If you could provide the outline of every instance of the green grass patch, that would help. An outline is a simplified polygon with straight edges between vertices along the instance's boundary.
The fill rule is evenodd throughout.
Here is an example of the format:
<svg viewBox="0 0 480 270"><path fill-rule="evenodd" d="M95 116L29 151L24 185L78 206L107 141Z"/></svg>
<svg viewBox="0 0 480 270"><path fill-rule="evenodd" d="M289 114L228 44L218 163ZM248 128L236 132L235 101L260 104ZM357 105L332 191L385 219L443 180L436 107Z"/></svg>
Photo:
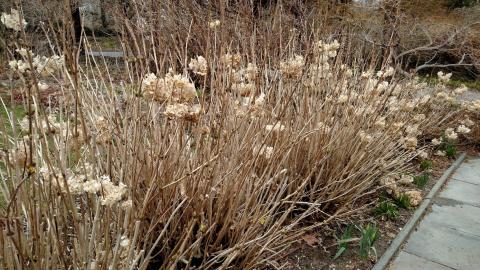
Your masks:
<svg viewBox="0 0 480 270"><path fill-rule="evenodd" d="M429 160L422 160L420 164L420 168L422 171L429 170L433 168L433 162Z"/></svg>
<svg viewBox="0 0 480 270"><path fill-rule="evenodd" d="M399 197L395 199L396 204L400 207L405 209L409 209L411 206L410 198L407 195L403 194L399 196Z"/></svg>
<svg viewBox="0 0 480 270"><path fill-rule="evenodd" d="M393 220L397 218L398 216L398 207L394 203L386 201L381 201L374 210L374 214L377 216L384 216L388 218Z"/></svg>
<svg viewBox="0 0 480 270"><path fill-rule="evenodd" d="M427 184L429 180L430 175L427 173L423 173L414 177L414 183L418 188L423 189Z"/></svg>
<svg viewBox="0 0 480 270"><path fill-rule="evenodd" d="M361 229L360 250L360 255L362 259L367 259L370 255L372 253L376 256L378 255L374 246L375 241L377 240L379 235L379 231L377 227L374 225L370 225L370 224L366 226L367 227Z"/></svg>
<svg viewBox="0 0 480 270"><path fill-rule="evenodd" d="M457 78L453 78L447 82L446 85L453 88L458 88L464 85L468 88L470 89L479 90L480 92L480 80L468 80ZM433 75L434 76L421 76L419 77L421 82L425 82L428 84L433 86L439 84L440 82L437 76Z"/></svg>
<svg viewBox="0 0 480 270"><path fill-rule="evenodd" d="M334 260L338 258L347 250L349 245L349 241L354 237L353 226L351 225L349 225L343 233L340 239L337 238L339 246L339 247L336 253L333 258Z"/></svg>

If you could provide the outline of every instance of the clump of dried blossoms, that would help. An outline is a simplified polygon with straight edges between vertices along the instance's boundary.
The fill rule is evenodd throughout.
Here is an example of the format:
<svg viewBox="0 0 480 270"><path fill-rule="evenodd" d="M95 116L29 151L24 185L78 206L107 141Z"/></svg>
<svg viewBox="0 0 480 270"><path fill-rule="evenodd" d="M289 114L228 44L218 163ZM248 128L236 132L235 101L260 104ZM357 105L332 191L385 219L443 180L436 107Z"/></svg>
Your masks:
<svg viewBox="0 0 480 270"><path fill-rule="evenodd" d="M159 79L155 74L151 73L144 78L142 86L142 92L146 98L158 102L166 103L163 114L170 118L180 118L191 121L196 121L201 111L200 105L192 103L197 96L197 91L193 82L185 75L175 74L171 68L164 78ZM190 68L196 73L200 75L206 75L207 69L207 65L206 60L200 56L190 62Z"/></svg>
<svg viewBox="0 0 480 270"><path fill-rule="evenodd" d="M27 23L23 18L22 20L19 11L15 9L11 9L11 13L9 14L4 12L3 11L1 15L0 20L6 27L15 31L20 31L26 27Z"/></svg>
<svg viewBox="0 0 480 270"><path fill-rule="evenodd" d="M61 70L64 65L64 57L62 56L54 55L49 57L36 55L29 50L24 48L15 50L24 58L22 59L16 59L9 61L9 68L22 74L28 71L36 72L42 76L47 76L54 75L57 71ZM30 65L27 60L29 53L32 58L32 64Z"/></svg>
<svg viewBox="0 0 480 270"><path fill-rule="evenodd" d="M205 58L202 56L198 56L195 58L190 60L189 67L194 73L199 75L204 76L207 74L208 68L207 62Z"/></svg>

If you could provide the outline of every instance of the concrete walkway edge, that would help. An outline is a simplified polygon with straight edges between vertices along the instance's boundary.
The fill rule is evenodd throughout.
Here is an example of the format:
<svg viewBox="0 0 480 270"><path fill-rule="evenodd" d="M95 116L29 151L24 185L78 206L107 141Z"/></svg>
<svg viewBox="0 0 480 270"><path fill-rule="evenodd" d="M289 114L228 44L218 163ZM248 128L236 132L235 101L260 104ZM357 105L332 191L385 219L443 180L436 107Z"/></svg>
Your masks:
<svg viewBox="0 0 480 270"><path fill-rule="evenodd" d="M437 194L446 181L450 176L460 165L466 157L466 153L462 153L457 159L444 173L437 182L432 188L421 204L414 213L403 229L398 234L384 253L371 270L385 270L393 257L397 252L403 243L408 237L412 231L431 203L431 201Z"/></svg>

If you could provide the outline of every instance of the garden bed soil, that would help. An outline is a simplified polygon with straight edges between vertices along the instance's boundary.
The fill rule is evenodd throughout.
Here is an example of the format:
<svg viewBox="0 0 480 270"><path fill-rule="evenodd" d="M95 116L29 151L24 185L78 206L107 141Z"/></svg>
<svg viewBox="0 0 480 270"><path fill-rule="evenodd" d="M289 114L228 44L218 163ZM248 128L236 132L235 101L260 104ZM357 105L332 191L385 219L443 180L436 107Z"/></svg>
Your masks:
<svg viewBox="0 0 480 270"><path fill-rule="evenodd" d="M382 217L375 216L372 212L372 206L369 210L359 214L346 220L325 226L313 232L308 233L300 240L293 244L291 248L283 255L284 259L278 263L283 269L294 270L321 270L325 269L346 270L358 270L371 269L389 246L392 241L405 225L414 213L416 208L405 209L399 208L397 218L393 220ZM377 255L371 254L368 259L362 259L359 254L359 249L358 242L352 242L344 253L338 258L334 260L333 258L337 252L338 246L336 235L339 239L348 224L354 224L360 227L364 227L368 224L374 224L379 230L379 236L374 245ZM454 159L434 156L429 160L433 160L433 167L430 171L430 178L427 184L422 191L423 198L426 196L444 172L454 161ZM418 161L415 164L415 173L421 173ZM313 241L309 241L314 237L318 243L311 245ZM473 149L461 149L462 151L475 152Z"/></svg>

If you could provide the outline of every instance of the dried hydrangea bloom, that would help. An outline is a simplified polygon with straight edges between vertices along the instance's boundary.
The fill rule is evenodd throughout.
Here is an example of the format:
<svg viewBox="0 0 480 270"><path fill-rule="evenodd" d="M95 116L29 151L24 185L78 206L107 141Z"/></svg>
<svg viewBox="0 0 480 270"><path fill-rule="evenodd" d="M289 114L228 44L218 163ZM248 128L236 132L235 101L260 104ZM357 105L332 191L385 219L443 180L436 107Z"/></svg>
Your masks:
<svg viewBox="0 0 480 270"><path fill-rule="evenodd" d="M122 236L121 238L120 245L122 248L126 248L130 245L130 241L126 236Z"/></svg>
<svg viewBox="0 0 480 270"><path fill-rule="evenodd" d="M198 56L194 59L191 59L189 65L189 69L193 71L194 73L199 75L204 76L207 74L208 66L206 59L202 56Z"/></svg>
<svg viewBox="0 0 480 270"><path fill-rule="evenodd" d="M336 39L330 43L325 43L322 41L318 41L316 44L316 51L320 53L330 54L328 55L332 58L336 56L337 55L336 53L339 48L340 48L340 44Z"/></svg>
<svg viewBox="0 0 480 270"><path fill-rule="evenodd" d="M62 56L54 55L50 57L40 56L35 56L33 59L33 65L38 73L43 76L47 76L55 74L57 71L61 70L64 65L64 56Z"/></svg>
<svg viewBox="0 0 480 270"><path fill-rule="evenodd" d="M63 181L59 180L58 184L61 186L57 187L62 191L60 192L66 193L68 192L73 195L80 195L84 193L84 180L86 176L82 174L73 174L67 177L67 187L65 186Z"/></svg>
<svg viewBox="0 0 480 270"><path fill-rule="evenodd" d="M378 71L376 74L377 77L381 78L390 77L394 75L395 69L392 67L388 67L387 69Z"/></svg>
<svg viewBox="0 0 480 270"><path fill-rule="evenodd" d="M188 109L188 105L184 104L176 103L175 104L171 104L167 105L164 113L167 117L174 118L181 118L188 113L189 107Z"/></svg>
<svg viewBox="0 0 480 270"><path fill-rule="evenodd" d="M99 181L95 180L89 180L83 183L83 191L87 193L93 194L97 194L101 189L101 184Z"/></svg>
<svg viewBox="0 0 480 270"><path fill-rule="evenodd" d="M380 184L386 188L387 189L387 193L391 194L396 192L398 189L395 179L392 177L385 177L380 180Z"/></svg>
<svg viewBox="0 0 480 270"><path fill-rule="evenodd" d="M382 92L388 89L389 85L389 82L385 81L380 82L377 86L377 89L376 90L380 92Z"/></svg>
<svg viewBox="0 0 480 270"><path fill-rule="evenodd" d="M373 70L370 70L362 72L361 77L363 79L368 79L372 77L374 73L374 71Z"/></svg>
<svg viewBox="0 0 480 270"><path fill-rule="evenodd" d="M133 201L130 199L127 200L122 202L120 205L121 208L126 211L127 210L131 209L133 206Z"/></svg>
<svg viewBox="0 0 480 270"><path fill-rule="evenodd" d="M417 154L420 158L425 159L427 159L429 155L428 152L424 151L426 150L419 149L418 151L417 149Z"/></svg>
<svg viewBox="0 0 480 270"><path fill-rule="evenodd" d="M283 76L287 77L288 78L299 78L302 76L304 65L305 67L305 60L303 56L299 55L296 55L291 58L287 60L280 63L280 70Z"/></svg>
<svg viewBox="0 0 480 270"><path fill-rule="evenodd" d="M408 150L415 150L418 144L418 141L416 137L405 137L403 140L403 147Z"/></svg>
<svg viewBox="0 0 480 270"><path fill-rule="evenodd" d="M455 89L454 89L453 93L458 95L463 93L467 91L468 91L468 87L466 87L463 83L461 86Z"/></svg>
<svg viewBox="0 0 480 270"><path fill-rule="evenodd" d="M413 176L409 175L402 175L398 181L398 183L406 185L412 183L413 183L414 179Z"/></svg>
<svg viewBox="0 0 480 270"><path fill-rule="evenodd" d="M432 139L431 143L435 146L437 146L441 144L442 143L441 139L435 138L433 139Z"/></svg>
<svg viewBox="0 0 480 270"><path fill-rule="evenodd" d="M113 184L108 176L105 175L100 177L100 181L102 188L102 193L101 204L104 205L108 206L112 206L116 204L122 200L127 191L127 186L122 183L120 183L117 185Z"/></svg>
<svg viewBox="0 0 480 270"><path fill-rule="evenodd" d="M21 48L19 49L14 50L23 57L27 58L29 54L32 56L35 54L32 51L25 48Z"/></svg>
<svg viewBox="0 0 480 270"><path fill-rule="evenodd" d="M360 131L358 134L359 136L361 141L365 143L369 143L373 141L373 136L369 134L364 131Z"/></svg>
<svg viewBox="0 0 480 270"><path fill-rule="evenodd" d="M232 91L233 91L241 96L248 96L255 91L255 84L250 82L246 83L242 82L242 83L233 84L232 87Z"/></svg>
<svg viewBox="0 0 480 270"><path fill-rule="evenodd" d="M405 133L410 136L416 136L421 135L422 132L419 129L419 125L407 125L405 129Z"/></svg>
<svg viewBox="0 0 480 270"><path fill-rule="evenodd" d="M12 29L16 31L20 31L26 27L27 23L24 19L21 19L20 13L15 9L11 9L11 13L10 14L2 12L2 15L0 16L0 20L7 28Z"/></svg>
<svg viewBox="0 0 480 270"><path fill-rule="evenodd" d="M191 82L188 77L178 74L176 74L170 69L163 79L159 79L153 74L148 74L144 79L142 85L142 91L145 97L159 102L170 100L177 102L184 101L189 101L193 99L197 96L195 85Z"/></svg>
<svg viewBox="0 0 480 270"><path fill-rule="evenodd" d="M463 134L467 134L471 132L471 129L469 128L464 125L461 125L457 127L457 132Z"/></svg>
<svg viewBox="0 0 480 270"><path fill-rule="evenodd" d="M226 66L226 67L235 68L235 69L239 67L241 63L241 59L242 59L240 54L232 54L228 53L224 55L223 55L220 60L222 64Z"/></svg>
<svg viewBox="0 0 480 270"><path fill-rule="evenodd" d="M218 25L219 27L221 23L220 20L216 19L218 20L216 20L209 22L209 27L212 29L214 29L218 27Z"/></svg>
<svg viewBox="0 0 480 270"><path fill-rule="evenodd" d="M13 61L9 61L9 68L14 71L18 71L18 72L23 74L24 73L28 70L30 69L30 65L22 60L11 60Z"/></svg>
<svg viewBox="0 0 480 270"><path fill-rule="evenodd" d="M451 76L452 78L452 73L449 73L445 74L444 72L440 71L437 74L438 78L440 82L447 83L449 80L450 82Z"/></svg>
<svg viewBox="0 0 480 270"><path fill-rule="evenodd" d="M480 100L475 100L477 101L474 101L470 104L469 109L473 111L480 111Z"/></svg>
<svg viewBox="0 0 480 270"><path fill-rule="evenodd" d="M471 127L475 125L474 121L473 121L467 117L468 118L464 118L466 119L460 121L460 123L468 127Z"/></svg>
<svg viewBox="0 0 480 270"><path fill-rule="evenodd" d="M107 143L111 142L112 138L111 128L109 123L107 119L105 117L101 116L94 116L93 122L93 126L95 130L95 134L97 135L97 143Z"/></svg>
<svg viewBox="0 0 480 270"><path fill-rule="evenodd" d="M421 122L426 119L426 118L425 114L416 114L413 118L414 121L417 122Z"/></svg>
<svg viewBox="0 0 480 270"><path fill-rule="evenodd" d="M45 91L49 89L51 87L48 84L41 81L37 83L38 89L41 91Z"/></svg>
<svg viewBox="0 0 480 270"><path fill-rule="evenodd" d="M196 89L194 84L190 82L190 81L186 76L178 75L180 74L175 74L174 76L170 78L172 82L173 91L172 95L174 99L184 101L189 101L197 97Z"/></svg>
<svg viewBox="0 0 480 270"><path fill-rule="evenodd" d="M279 132L284 131L286 127L279 122L273 125L267 125L265 126L265 130L267 130L269 132Z"/></svg>
<svg viewBox="0 0 480 270"><path fill-rule="evenodd" d="M142 85L142 90L143 94L146 98L158 101L164 101L170 99L172 94L171 89L172 91L172 89L168 87L167 88L164 80L159 80L155 74L151 73L147 74L143 80Z"/></svg>
<svg viewBox="0 0 480 270"><path fill-rule="evenodd" d="M344 94L342 94L338 97L337 102L338 104L342 104L347 102L348 100L348 96Z"/></svg>
<svg viewBox="0 0 480 270"><path fill-rule="evenodd" d="M422 194L420 191L416 190L412 190L404 192L404 195L408 197L410 202L410 205L413 206L418 206L421 202L423 198L422 199Z"/></svg>
<svg viewBox="0 0 480 270"><path fill-rule="evenodd" d="M257 146L255 147L253 151L255 155L257 154L265 158L265 159L269 159L273 156L274 150L274 148L270 146L263 145L261 148Z"/></svg>
<svg viewBox="0 0 480 270"><path fill-rule="evenodd" d="M173 103L175 104L170 104L166 106L164 113L167 117L172 118L178 118L190 121L197 121L201 111L201 109L200 105L195 105L189 106L185 104L177 103Z"/></svg>
<svg viewBox="0 0 480 270"><path fill-rule="evenodd" d="M374 124L375 127L379 129L383 129L386 125L386 118L384 117L380 117Z"/></svg>
<svg viewBox="0 0 480 270"><path fill-rule="evenodd" d="M456 140L458 138L458 134L455 132L453 128L447 128L445 131L445 137L448 139L452 140Z"/></svg>

